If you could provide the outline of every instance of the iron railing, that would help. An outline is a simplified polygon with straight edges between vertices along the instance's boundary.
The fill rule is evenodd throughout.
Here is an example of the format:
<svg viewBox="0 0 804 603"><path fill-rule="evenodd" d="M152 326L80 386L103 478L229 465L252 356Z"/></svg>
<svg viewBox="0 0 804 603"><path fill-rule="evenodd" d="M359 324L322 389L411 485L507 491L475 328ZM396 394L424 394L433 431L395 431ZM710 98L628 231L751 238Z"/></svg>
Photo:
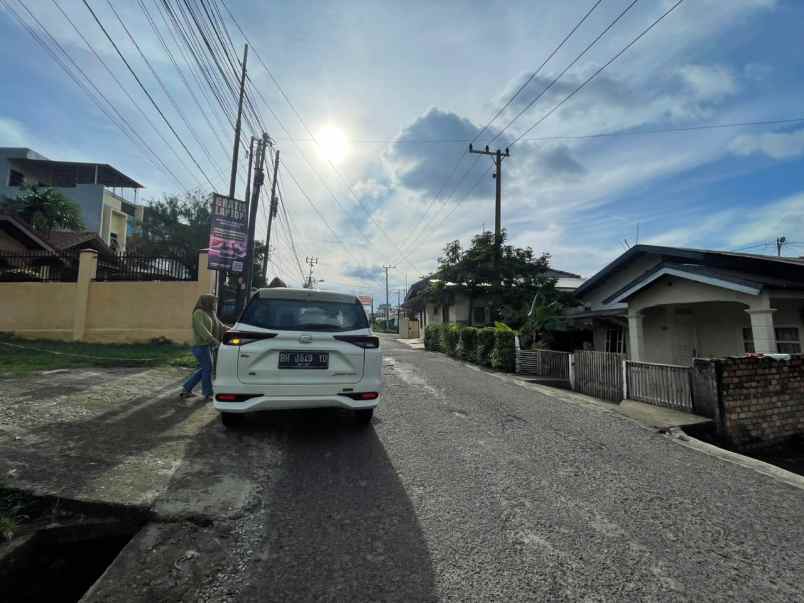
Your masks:
<svg viewBox="0 0 804 603"><path fill-rule="evenodd" d="M198 261L197 254L191 257L173 256L158 256L127 253L123 253L112 257L99 258L95 281L195 281L198 277Z"/></svg>
<svg viewBox="0 0 804 603"><path fill-rule="evenodd" d="M0 282L77 282L79 263L79 252L75 251L47 252L24 252L0 251Z"/></svg>

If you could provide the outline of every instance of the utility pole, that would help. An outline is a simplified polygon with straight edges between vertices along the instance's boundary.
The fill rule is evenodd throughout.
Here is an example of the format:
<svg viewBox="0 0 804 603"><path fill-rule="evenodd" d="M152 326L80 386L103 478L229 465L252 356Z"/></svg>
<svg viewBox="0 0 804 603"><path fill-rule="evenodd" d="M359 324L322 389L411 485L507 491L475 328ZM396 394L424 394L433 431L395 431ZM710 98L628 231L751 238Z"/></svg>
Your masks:
<svg viewBox="0 0 804 603"><path fill-rule="evenodd" d="M395 269L397 266L388 265L384 265L383 268L385 271L386 305L385 312L386 328L387 326L387 322L390 317L389 288L389 269Z"/></svg>
<svg viewBox="0 0 804 603"><path fill-rule="evenodd" d="M238 293L238 312L245 305L245 301L249 300L253 280L256 219L261 190L264 180L264 172L263 168L267 146L271 143L267 134L263 133L262 139L258 140L253 175L253 185L249 208L249 220L247 240L247 249L245 267L245 290Z"/></svg>
<svg viewBox="0 0 804 603"><path fill-rule="evenodd" d="M493 151L486 145L484 150L474 150L472 143L469 146L469 153L485 155L493 157L495 164L495 172L493 176L496 181L495 221L495 265L497 264L500 254L501 244L502 240L501 233L501 204L502 170L502 160L511 156L508 148L506 148L504 154L499 148Z"/></svg>
<svg viewBox="0 0 804 603"><path fill-rule="evenodd" d="M306 257L306 260L305 260L309 267L309 274L307 280L305 284L305 288L311 289L313 280L312 279L314 266L318 264L320 258L316 257Z"/></svg>
<svg viewBox="0 0 804 603"><path fill-rule="evenodd" d="M781 251L783 246L787 241L786 242L786 238L783 234L782 236L776 238L777 254L779 258L781 255Z"/></svg>
<svg viewBox="0 0 804 603"><path fill-rule="evenodd" d="M271 192L270 208L267 228L266 241L266 251L263 260L263 264L262 269L263 277L267 282L267 267L270 250L270 241L273 219L276 215L278 206L276 195L277 178L279 163L279 150L275 150L274 168Z"/></svg>
<svg viewBox="0 0 804 603"><path fill-rule="evenodd" d="M248 55L248 45L246 44L244 48L240 86L237 118L236 121L232 160L232 165L230 175L229 197L235 199L237 172L241 132L243 101L244 101L247 59ZM217 282L218 298L218 315L220 316L223 309L223 290L226 278L225 272L219 269Z"/></svg>
<svg viewBox="0 0 804 603"><path fill-rule="evenodd" d="M247 174L245 193L244 199L248 202L251 197L251 187L252 171L254 156L254 144L257 140L253 135L250 139L249 154L249 158Z"/></svg>

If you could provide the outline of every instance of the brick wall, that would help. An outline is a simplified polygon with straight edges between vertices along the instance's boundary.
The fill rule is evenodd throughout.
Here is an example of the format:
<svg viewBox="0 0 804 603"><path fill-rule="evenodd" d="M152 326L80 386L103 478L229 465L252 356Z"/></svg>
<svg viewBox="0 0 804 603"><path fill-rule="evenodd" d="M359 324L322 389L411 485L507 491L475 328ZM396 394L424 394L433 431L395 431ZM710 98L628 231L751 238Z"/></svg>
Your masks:
<svg viewBox="0 0 804 603"><path fill-rule="evenodd" d="M794 436L804 434L804 357L794 356L789 360L776 360L765 357L752 357L730 358L715 361L718 365L718 428L724 438L736 448L749 449L784 441Z"/></svg>

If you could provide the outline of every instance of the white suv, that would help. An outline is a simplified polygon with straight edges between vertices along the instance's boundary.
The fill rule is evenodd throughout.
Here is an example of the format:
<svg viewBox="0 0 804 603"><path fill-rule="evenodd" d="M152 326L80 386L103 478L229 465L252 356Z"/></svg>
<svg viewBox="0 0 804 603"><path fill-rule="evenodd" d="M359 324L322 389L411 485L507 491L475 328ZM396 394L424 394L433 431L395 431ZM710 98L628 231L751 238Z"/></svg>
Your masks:
<svg viewBox="0 0 804 603"><path fill-rule="evenodd" d="M351 409L360 423L369 423L384 390L382 354L378 338L372 334L364 309L355 295L306 289L271 288L259 290L251 299L237 323L224 336L218 354L214 384L214 407L220 411L224 425L231 426L243 419L244 413L267 410L336 407Z"/></svg>

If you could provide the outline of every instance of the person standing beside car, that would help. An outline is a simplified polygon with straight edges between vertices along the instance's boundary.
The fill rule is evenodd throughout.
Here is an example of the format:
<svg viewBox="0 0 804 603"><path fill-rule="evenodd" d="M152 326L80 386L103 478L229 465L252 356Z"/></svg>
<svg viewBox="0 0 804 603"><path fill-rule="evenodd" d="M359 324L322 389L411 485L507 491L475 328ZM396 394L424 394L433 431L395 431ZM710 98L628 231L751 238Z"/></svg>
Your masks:
<svg viewBox="0 0 804 603"><path fill-rule="evenodd" d="M192 391L200 381L205 401L210 401L213 395L212 384L212 356L213 348L219 344L221 335L227 327L216 318L216 310L217 300L215 296L203 293L198 299L192 314L192 353L197 360L199 365L197 370L187 379L183 386L180 398L186 398L192 395Z"/></svg>

